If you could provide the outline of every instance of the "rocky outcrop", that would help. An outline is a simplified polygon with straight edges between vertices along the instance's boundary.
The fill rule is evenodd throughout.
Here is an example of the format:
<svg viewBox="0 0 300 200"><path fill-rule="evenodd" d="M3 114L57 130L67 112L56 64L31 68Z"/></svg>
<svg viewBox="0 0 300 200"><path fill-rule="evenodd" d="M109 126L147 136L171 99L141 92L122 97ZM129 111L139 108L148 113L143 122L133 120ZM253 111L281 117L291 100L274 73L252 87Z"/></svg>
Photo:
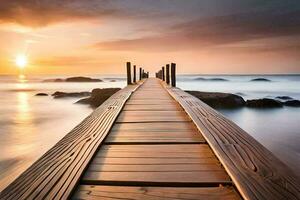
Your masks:
<svg viewBox="0 0 300 200"><path fill-rule="evenodd" d="M187 92L203 101L204 102L212 107L223 108L229 108L240 107L244 106L246 102L245 101L243 98L237 95L228 93L210 92L189 91L187 91L185 92Z"/></svg>
<svg viewBox="0 0 300 200"><path fill-rule="evenodd" d="M62 92L58 91L54 93L53 92L52 96L57 99L60 98L77 98L90 96L92 94L89 92L73 92L67 93L69 92Z"/></svg>
<svg viewBox="0 0 300 200"><path fill-rule="evenodd" d="M291 100L294 98L287 96L277 96L276 99L285 100Z"/></svg>
<svg viewBox="0 0 300 200"><path fill-rule="evenodd" d="M78 101L75 103L89 104L91 107L96 108L99 106L111 96L115 93L121 89L119 88L105 88L103 89L93 89L90 97L89 98L85 98Z"/></svg>
<svg viewBox="0 0 300 200"><path fill-rule="evenodd" d="M272 108L281 107L283 106L282 102L272 99L266 98L262 98L264 99L258 99L248 100L246 101L246 105L247 107L258 108Z"/></svg>
<svg viewBox="0 0 300 200"><path fill-rule="evenodd" d="M95 79L87 77L69 77L71 78L67 78L66 77L65 82L104 82L100 79Z"/></svg>
<svg viewBox="0 0 300 200"><path fill-rule="evenodd" d="M229 81L227 79L221 78L209 78L197 77L199 78L195 78L194 80L203 81Z"/></svg>
<svg viewBox="0 0 300 200"><path fill-rule="evenodd" d="M34 96L48 96L48 94L44 93L38 93Z"/></svg>
<svg viewBox="0 0 300 200"><path fill-rule="evenodd" d="M84 77L81 76L77 77L72 77L64 79L59 78L53 79L47 79L42 82L103 82L103 80L99 79L89 78L91 77Z"/></svg>
<svg viewBox="0 0 300 200"><path fill-rule="evenodd" d="M289 100L285 102L282 103L286 106L295 107L300 107L300 101L298 100Z"/></svg>
<svg viewBox="0 0 300 200"><path fill-rule="evenodd" d="M271 80L264 78L255 78L250 81L257 82L271 82Z"/></svg>

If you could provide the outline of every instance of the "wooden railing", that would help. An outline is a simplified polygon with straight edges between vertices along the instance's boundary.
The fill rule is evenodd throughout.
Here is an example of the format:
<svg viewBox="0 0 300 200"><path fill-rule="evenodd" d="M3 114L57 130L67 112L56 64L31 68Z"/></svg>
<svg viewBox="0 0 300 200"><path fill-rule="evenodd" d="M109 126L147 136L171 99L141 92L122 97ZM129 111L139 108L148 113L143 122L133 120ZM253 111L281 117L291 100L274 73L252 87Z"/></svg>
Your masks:
<svg viewBox="0 0 300 200"><path fill-rule="evenodd" d="M133 65L133 70L132 72L131 66L131 62L127 62L126 64L127 74L127 85L136 84L137 82L136 65ZM139 70L139 80L141 80L145 78L149 78L149 72L145 72L143 68L140 67ZM133 77L133 81L132 78L132 76ZM133 72L133 76L132 75Z"/></svg>
<svg viewBox="0 0 300 200"><path fill-rule="evenodd" d="M169 85L170 83L172 87L176 87L176 65L175 63L171 63L171 71L170 68L170 64L166 64L165 68L164 65L161 70L159 70L156 74L156 78L158 78L165 82Z"/></svg>

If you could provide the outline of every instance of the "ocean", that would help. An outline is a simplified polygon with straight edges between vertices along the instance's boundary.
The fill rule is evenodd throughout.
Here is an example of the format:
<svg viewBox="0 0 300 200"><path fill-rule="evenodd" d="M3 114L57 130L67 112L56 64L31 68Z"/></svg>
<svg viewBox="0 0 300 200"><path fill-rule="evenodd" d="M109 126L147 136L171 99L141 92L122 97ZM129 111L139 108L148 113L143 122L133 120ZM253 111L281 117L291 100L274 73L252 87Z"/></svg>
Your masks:
<svg viewBox="0 0 300 200"><path fill-rule="evenodd" d="M126 82L123 76L101 76L91 76L94 78L100 78L105 82L89 83L43 82L41 81L51 78L66 78L63 76L57 76L53 77L45 76L28 77L21 80L17 77L13 76L0 76L0 181L0 191L12 181L80 122L93 111L88 105L74 104L79 98L75 98L55 99L51 96L35 96L36 93L44 92L50 95L56 91L73 92L90 91L95 88L124 87ZM297 173L297 168L300 163L300 124L300 108L288 107L283 108L263 109L244 108L234 109L219 109L219 111L241 127L271 151ZM262 97L274 98L278 96L289 96L295 99L300 99L300 75L254 75L250 76L242 75L179 75L177 81L177 86L185 90L192 90L218 92L227 92L237 94L246 99L264 98ZM250 81L255 78L264 78L270 81Z"/></svg>

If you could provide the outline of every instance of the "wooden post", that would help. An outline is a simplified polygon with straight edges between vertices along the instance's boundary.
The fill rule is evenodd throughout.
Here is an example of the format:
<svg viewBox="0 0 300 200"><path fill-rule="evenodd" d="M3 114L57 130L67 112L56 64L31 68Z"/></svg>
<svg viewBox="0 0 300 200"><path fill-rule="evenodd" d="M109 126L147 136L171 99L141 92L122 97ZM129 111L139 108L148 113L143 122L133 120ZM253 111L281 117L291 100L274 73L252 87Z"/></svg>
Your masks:
<svg viewBox="0 0 300 200"><path fill-rule="evenodd" d="M165 81L165 67L162 67L162 80Z"/></svg>
<svg viewBox="0 0 300 200"><path fill-rule="evenodd" d="M139 71L139 80L142 80L142 68L140 66Z"/></svg>
<svg viewBox="0 0 300 200"><path fill-rule="evenodd" d="M136 83L136 65L134 65L133 68L133 82Z"/></svg>
<svg viewBox="0 0 300 200"><path fill-rule="evenodd" d="M147 78L149 78L149 72L147 72Z"/></svg>
<svg viewBox="0 0 300 200"><path fill-rule="evenodd" d="M176 64L175 63L171 63L171 83L172 87L176 87Z"/></svg>
<svg viewBox="0 0 300 200"><path fill-rule="evenodd" d="M166 83L169 84L170 84L170 66L168 63L166 66Z"/></svg>
<svg viewBox="0 0 300 200"><path fill-rule="evenodd" d="M127 64L127 83L128 85L132 84L131 79L131 63L129 62L127 62L126 66Z"/></svg>
<svg viewBox="0 0 300 200"><path fill-rule="evenodd" d="M142 78L146 78L144 76L144 69L142 69Z"/></svg>

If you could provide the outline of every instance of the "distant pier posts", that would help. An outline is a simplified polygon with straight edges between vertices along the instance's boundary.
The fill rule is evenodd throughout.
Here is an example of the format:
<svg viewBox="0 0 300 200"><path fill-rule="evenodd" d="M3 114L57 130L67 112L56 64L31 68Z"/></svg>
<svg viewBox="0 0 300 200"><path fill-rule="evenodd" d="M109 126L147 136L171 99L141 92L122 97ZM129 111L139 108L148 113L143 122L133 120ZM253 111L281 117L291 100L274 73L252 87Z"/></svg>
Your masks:
<svg viewBox="0 0 300 200"><path fill-rule="evenodd" d="M166 83L169 84L170 84L170 66L168 63L166 66Z"/></svg>
<svg viewBox="0 0 300 200"><path fill-rule="evenodd" d="M127 62L126 64L127 76L127 84L130 85L137 82L137 74L136 69L137 71L136 65L133 65L133 72L132 72L131 67L131 62ZM139 70L139 80L142 80L144 78L149 78L149 72L145 72L145 70L144 69L140 67ZM133 76L133 80L132 81L132 76ZM133 73L133 75L132 75L130 74Z"/></svg>
<svg viewBox="0 0 300 200"><path fill-rule="evenodd" d="M131 85L132 84L131 79L131 63L129 62L126 63L127 69L127 85Z"/></svg>
<svg viewBox="0 0 300 200"><path fill-rule="evenodd" d="M176 87L176 65L175 63L171 63L171 65L170 64L166 64L165 68L164 65L161 70L160 70L155 74L156 78L162 79L161 80L166 82L167 85L171 84L172 87ZM171 66L171 70L170 67L170 65Z"/></svg>
<svg viewBox="0 0 300 200"><path fill-rule="evenodd" d="M172 87L176 87L176 64L175 63L171 63L171 85Z"/></svg>

